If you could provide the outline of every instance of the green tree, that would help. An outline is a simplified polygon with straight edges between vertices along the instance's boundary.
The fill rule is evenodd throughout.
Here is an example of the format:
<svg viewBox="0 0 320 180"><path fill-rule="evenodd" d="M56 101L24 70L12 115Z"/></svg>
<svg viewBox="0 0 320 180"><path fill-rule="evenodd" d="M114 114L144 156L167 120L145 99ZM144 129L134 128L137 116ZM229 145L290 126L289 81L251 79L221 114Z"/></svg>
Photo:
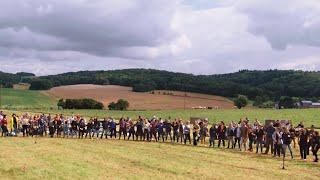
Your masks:
<svg viewBox="0 0 320 180"><path fill-rule="evenodd" d="M65 103L64 99L59 99L58 103L57 104L58 108L65 108L66 103Z"/></svg>
<svg viewBox="0 0 320 180"><path fill-rule="evenodd" d="M287 96L281 96L279 101L279 105L280 109L283 108L287 109L294 108L295 106L295 99L291 97Z"/></svg>
<svg viewBox="0 0 320 180"><path fill-rule="evenodd" d="M235 100L234 98L234 105L239 109L243 108L243 107L247 106L248 102L248 101L247 97L243 95L239 95Z"/></svg>
<svg viewBox="0 0 320 180"><path fill-rule="evenodd" d="M117 108L115 109L123 111L121 110L127 110L129 106L129 102L128 101L123 99L119 99L116 104L116 106Z"/></svg>
<svg viewBox="0 0 320 180"><path fill-rule="evenodd" d="M111 110L116 110L116 103L115 102L111 102L108 106L108 109Z"/></svg>
<svg viewBox="0 0 320 180"><path fill-rule="evenodd" d="M31 90L47 90L52 88L53 86L52 82L46 79L35 79L31 81L30 91Z"/></svg>

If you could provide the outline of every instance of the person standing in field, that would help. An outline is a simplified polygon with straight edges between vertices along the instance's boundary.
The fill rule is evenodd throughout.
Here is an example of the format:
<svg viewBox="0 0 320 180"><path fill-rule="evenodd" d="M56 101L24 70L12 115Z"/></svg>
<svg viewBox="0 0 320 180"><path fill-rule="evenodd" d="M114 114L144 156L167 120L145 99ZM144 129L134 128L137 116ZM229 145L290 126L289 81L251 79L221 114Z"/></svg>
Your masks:
<svg viewBox="0 0 320 180"><path fill-rule="evenodd" d="M127 125L129 134L128 136L128 140L130 140L131 135L133 140L135 139L135 133L134 124L132 120L130 118Z"/></svg>
<svg viewBox="0 0 320 180"><path fill-rule="evenodd" d="M114 119L112 117L110 123L109 121L110 135L111 140L112 139L114 135L115 138L117 138L116 133L116 127L117 125Z"/></svg>
<svg viewBox="0 0 320 180"><path fill-rule="evenodd" d="M205 144L207 142L205 141L207 136L208 130L208 128L207 128L205 123L203 122L201 122L200 125L200 140L201 144Z"/></svg>
<svg viewBox="0 0 320 180"><path fill-rule="evenodd" d="M228 148L233 148L234 140L235 132L235 128L233 124L234 123L230 123L227 129L228 146L227 148L230 149Z"/></svg>
<svg viewBox="0 0 320 180"><path fill-rule="evenodd" d="M243 147L245 152L247 149L247 144L249 133L249 128L247 122L243 121L241 124L241 129L240 127L241 133L241 145L240 152L242 147Z"/></svg>
<svg viewBox="0 0 320 180"><path fill-rule="evenodd" d="M11 123L10 122L11 128L11 133L13 136L17 136L18 132L18 118L16 114L12 114Z"/></svg>
<svg viewBox="0 0 320 180"><path fill-rule="evenodd" d="M318 162L319 158L318 160L318 156L317 154L320 148L320 141L319 132L317 131L315 131L313 137L311 144L312 150L312 152L315 158L314 157L314 162Z"/></svg>
<svg viewBox="0 0 320 180"><path fill-rule="evenodd" d="M79 126L78 124L79 128L79 133L78 138L80 139L81 138L82 139L85 133L85 129L86 125L85 121L82 117L79 121Z"/></svg>
<svg viewBox="0 0 320 180"><path fill-rule="evenodd" d="M22 123L20 123L22 126L23 137L30 135L29 134L29 130L28 132L29 128L29 121L30 117L29 117L28 113L26 113L21 117L20 122Z"/></svg>
<svg viewBox="0 0 320 180"><path fill-rule="evenodd" d="M96 133L96 138L100 137L99 136L100 130L100 122L97 117L94 117L93 124L93 132L92 136L93 138Z"/></svg>
<svg viewBox="0 0 320 180"><path fill-rule="evenodd" d="M209 147L213 147L213 149L215 145L215 141L217 136L217 128L215 122L210 128L209 133L210 137L209 142L210 143Z"/></svg>
<svg viewBox="0 0 320 180"><path fill-rule="evenodd" d="M193 145L196 146L197 146L199 139L199 132L200 128L199 123L198 121L195 121L193 125Z"/></svg>
<svg viewBox="0 0 320 180"><path fill-rule="evenodd" d="M86 126L86 133L85 138L87 138L88 133L89 135L90 140L92 138L93 124L93 120L91 117L90 119Z"/></svg>
<svg viewBox="0 0 320 180"><path fill-rule="evenodd" d="M153 136L156 142L158 141L157 136L157 123L156 119L153 118L150 124L150 132L151 132L150 136L150 140L152 140Z"/></svg>
<svg viewBox="0 0 320 180"><path fill-rule="evenodd" d="M306 160L307 156L308 146L308 135L306 129L302 128L301 131L299 142L300 152L301 158L302 160Z"/></svg>
<svg viewBox="0 0 320 180"><path fill-rule="evenodd" d="M179 123L179 129L178 134L179 132L178 137L180 141L181 144L183 141L184 136L183 132L184 126L182 121L180 118L178 125Z"/></svg>
<svg viewBox="0 0 320 180"><path fill-rule="evenodd" d="M276 126L275 131L273 134L274 150L274 157L278 156L279 158L281 154L282 144L281 134L279 133L281 133L279 127L277 127Z"/></svg>
<svg viewBox="0 0 320 180"><path fill-rule="evenodd" d="M7 129L8 122L6 116L7 115L3 115L1 122L2 134L1 132L2 136L3 137L9 136L8 135L8 127Z"/></svg>
<svg viewBox="0 0 320 180"><path fill-rule="evenodd" d="M190 129L191 131L190 121L187 121L186 125L184 127L184 131L183 129L184 135L184 144L188 143L187 142L188 140L190 145L191 144L191 140Z"/></svg>
<svg viewBox="0 0 320 180"><path fill-rule="evenodd" d="M235 141L233 147L234 148L236 148L236 144L238 143L238 147L240 151L241 147L241 128L239 127L241 127L240 123L236 125L235 131L234 135L235 133Z"/></svg>
<svg viewBox="0 0 320 180"><path fill-rule="evenodd" d="M65 137L69 138L70 132L70 127L69 127L71 123L70 120L71 119L66 117L63 122L63 138L67 138Z"/></svg>
<svg viewBox="0 0 320 180"><path fill-rule="evenodd" d="M291 134L287 128L285 127L283 127L282 139L283 143L282 147L284 158L286 154L286 151L288 148L291 156L291 159L293 159L293 153L291 145L292 139Z"/></svg>
<svg viewBox="0 0 320 180"><path fill-rule="evenodd" d="M176 142L174 141L178 142L179 140L178 135L179 137L179 125L176 119L175 122L174 120L172 127L173 125L173 141Z"/></svg>
<svg viewBox="0 0 320 180"><path fill-rule="evenodd" d="M248 151L252 152L253 150L253 144L256 139L256 135L253 130L253 127L252 127L248 125L248 133L249 147Z"/></svg>
<svg viewBox="0 0 320 180"><path fill-rule="evenodd" d="M168 138L169 135L170 141L171 143L173 139L172 138L172 132L171 134L172 128L172 124L169 122L171 121L165 120L164 124L165 132L165 138L167 142Z"/></svg>
<svg viewBox="0 0 320 180"><path fill-rule="evenodd" d="M164 133L163 129L164 129L163 123L160 117L159 123L157 125L158 139L159 142L161 137L162 138L162 142L164 142L165 137L164 139Z"/></svg>
<svg viewBox="0 0 320 180"><path fill-rule="evenodd" d="M77 136L78 132L78 122L76 117L72 116L71 119L71 137L74 138L72 137Z"/></svg>
<svg viewBox="0 0 320 180"><path fill-rule="evenodd" d="M275 153L273 152L274 150L274 145L273 138L272 138L275 131L275 129L272 122L271 124L270 122L270 126L269 124L265 129L266 138L265 139L265 148L266 146L265 154L268 154L269 153L269 149L271 149L271 154Z"/></svg>
<svg viewBox="0 0 320 180"><path fill-rule="evenodd" d="M259 149L260 146L260 150L261 154L263 152L264 136L265 134L262 126L261 125L257 125L257 129L255 135L256 133L256 153L258 153Z"/></svg>
<svg viewBox="0 0 320 180"><path fill-rule="evenodd" d="M143 133L144 131L143 140L146 141L144 140L151 141L150 127L150 123L148 119L145 119L144 125L144 129Z"/></svg>
<svg viewBox="0 0 320 180"><path fill-rule="evenodd" d="M104 135L107 140L108 138L108 133L109 127L109 123L107 119L108 118L104 118L104 120L102 122L102 129L103 129L101 134L100 139L104 139L103 138ZM119 140L121 136L121 135L122 134L119 134ZM124 136L125 139L126 135L126 133ZM120 133L122 132L118 132Z"/></svg>
<svg viewBox="0 0 320 180"><path fill-rule="evenodd" d="M126 125L126 121L125 118L121 117L119 121L119 139L120 141L122 134L124 138L125 141L127 134L127 130L125 129L127 129Z"/></svg>
<svg viewBox="0 0 320 180"><path fill-rule="evenodd" d="M225 147L225 141L226 133L226 129L225 125L223 121L221 121L219 126L218 127L217 131L218 133L218 147L220 147L221 142L223 143L223 147Z"/></svg>
<svg viewBox="0 0 320 180"><path fill-rule="evenodd" d="M52 139L54 137L55 129L55 124L53 119L50 119L48 122L49 131L49 135Z"/></svg>
<svg viewBox="0 0 320 180"><path fill-rule="evenodd" d="M2 133L1 123L3 119L3 111L0 111L0 133Z"/></svg>
<svg viewBox="0 0 320 180"><path fill-rule="evenodd" d="M142 118L141 117L140 115L136 124L137 131L136 132L136 140L139 140L139 136L140 137L140 141L144 140L143 139L143 132L144 122Z"/></svg>

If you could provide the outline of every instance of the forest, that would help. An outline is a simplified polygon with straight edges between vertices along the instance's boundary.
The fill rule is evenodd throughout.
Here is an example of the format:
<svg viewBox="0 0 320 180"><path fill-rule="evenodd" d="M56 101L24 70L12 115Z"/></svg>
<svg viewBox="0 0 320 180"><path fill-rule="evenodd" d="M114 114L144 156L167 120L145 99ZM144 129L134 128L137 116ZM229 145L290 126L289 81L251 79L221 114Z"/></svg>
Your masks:
<svg viewBox="0 0 320 180"><path fill-rule="evenodd" d="M55 75L35 77L30 73L21 73L13 74L0 72L0 81L5 87L9 87L16 83L20 82L31 83L30 89L37 90L49 89L56 86L80 84L117 85L133 87L133 91L142 92L157 90L173 90L212 94L227 97L237 97L239 94L247 96L250 100L258 100L262 102L279 100L283 96L294 97L308 99L318 99L320 96L320 72L312 72L288 70L276 70L258 71L242 70L234 73L213 75L197 75L182 73L170 72L161 70L147 69L125 69L121 70L97 71L87 71L71 72Z"/></svg>

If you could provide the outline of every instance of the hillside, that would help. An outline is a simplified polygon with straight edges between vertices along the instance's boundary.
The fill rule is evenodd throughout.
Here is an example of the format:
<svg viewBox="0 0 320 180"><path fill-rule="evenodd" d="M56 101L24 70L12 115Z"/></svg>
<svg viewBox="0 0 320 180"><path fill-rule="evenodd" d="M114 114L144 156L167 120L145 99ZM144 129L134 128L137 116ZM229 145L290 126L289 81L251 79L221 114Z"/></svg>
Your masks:
<svg viewBox="0 0 320 180"><path fill-rule="evenodd" d="M44 93L45 92L26 90L21 90L8 88L4 88L2 89L1 90L1 99L2 107L6 108L15 109L34 109L34 108L38 109L42 109L55 108L56 106L56 101L52 98Z"/></svg>
<svg viewBox="0 0 320 180"><path fill-rule="evenodd" d="M56 98L71 98L75 99L82 98L91 98L104 103L105 106L107 107L110 102L115 101L121 98L129 101L130 105L130 109L173 109L183 109L185 104L188 109L201 106L203 107L224 108L228 109L233 108L233 103L229 100L225 98L217 96L194 93L186 93L186 98L184 92L174 91L155 91L153 95L149 92L144 93L138 92L133 92L131 87L129 87L110 85L105 86L99 85L84 85L78 85L62 86L53 88L46 92Z"/></svg>
<svg viewBox="0 0 320 180"><path fill-rule="evenodd" d="M179 91L185 91L199 93L216 95L226 97L234 97L240 94L247 95L252 101L258 98L262 101L277 101L282 96L300 97L306 99L318 99L320 96L320 72L310 72L286 70L251 71L245 70L234 73L217 75L196 75L148 69L125 69L123 70L97 71L87 71L73 72L56 75L43 76L38 78L48 80L43 83L50 82L53 86L72 85L78 84L117 85L132 87L134 91L168 90ZM24 79L24 82L32 82L32 79ZM10 83L3 81L3 83Z"/></svg>

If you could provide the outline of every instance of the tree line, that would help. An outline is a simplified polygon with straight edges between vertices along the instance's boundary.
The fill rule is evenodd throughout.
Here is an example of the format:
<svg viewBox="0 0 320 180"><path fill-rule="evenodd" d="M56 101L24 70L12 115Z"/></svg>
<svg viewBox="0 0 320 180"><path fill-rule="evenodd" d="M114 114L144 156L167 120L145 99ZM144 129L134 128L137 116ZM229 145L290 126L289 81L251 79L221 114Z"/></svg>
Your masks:
<svg viewBox="0 0 320 180"><path fill-rule="evenodd" d="M216 75L197 75L182 73L178 73L159 70L147 69L126 69L122 70L98 71L85 71L64 73L57 75L43 76L35 78L26 78L23 81L31 84L31 89L49 89L56 86L80 84L90 84L105 85L109 84L133 87L133 91L144 92L155 90L172 90L193 92L217 95L234 98L238 97L238 95L243 95L254 102L257 106L268 106L274 102L279 101L281 97L289 97L318 100L320 96L320 72L311 72L287 70L278 70L256 71L242 70L235 73ZM12 81L17 81L13 77Z"/></svg>

